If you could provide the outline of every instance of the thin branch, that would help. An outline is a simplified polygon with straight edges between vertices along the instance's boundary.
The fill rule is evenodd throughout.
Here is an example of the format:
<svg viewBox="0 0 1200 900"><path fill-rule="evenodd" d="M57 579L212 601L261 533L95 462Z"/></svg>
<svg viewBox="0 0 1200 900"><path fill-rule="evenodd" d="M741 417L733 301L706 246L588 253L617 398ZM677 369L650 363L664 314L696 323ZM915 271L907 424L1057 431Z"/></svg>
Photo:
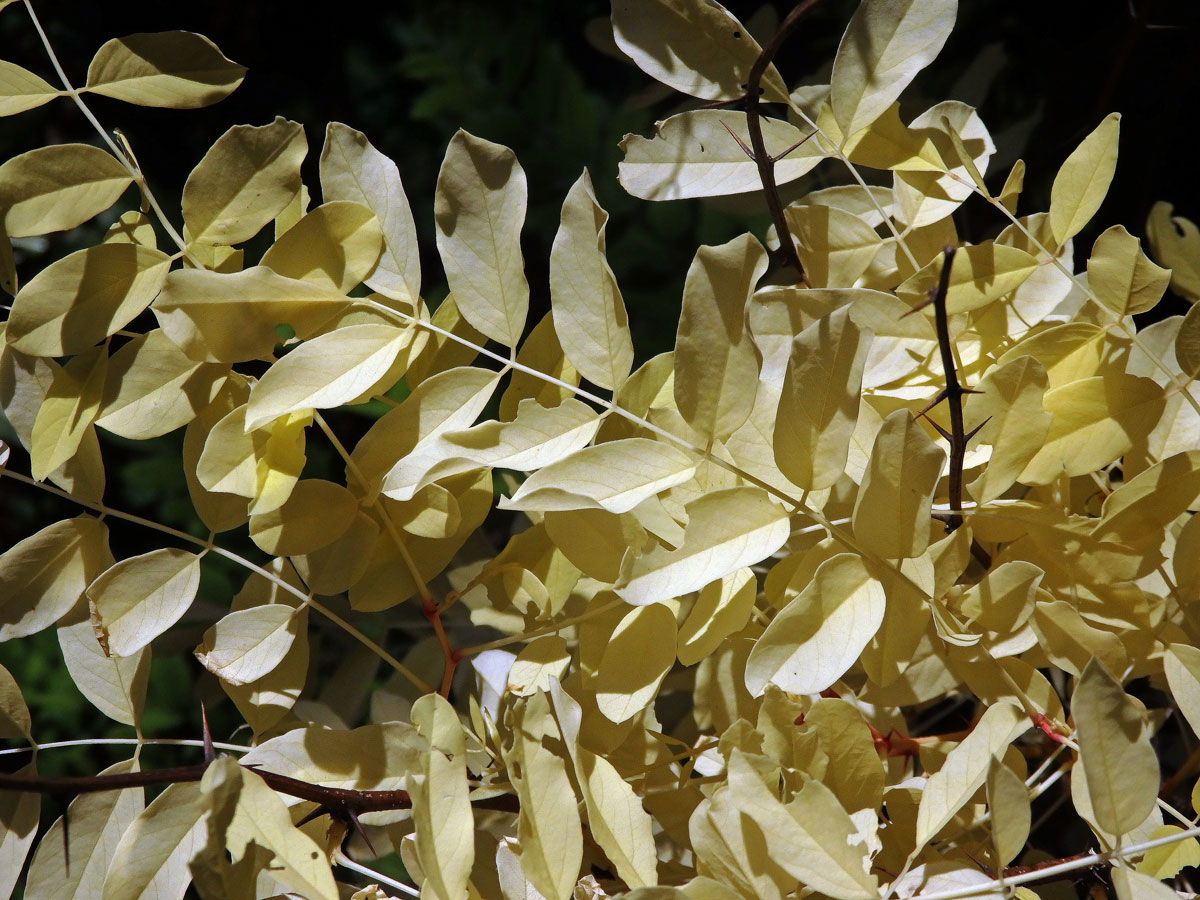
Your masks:
<svg viewBox="0 0 1200 900"><path fill-rule="evenodd" d="M790 11L754 62L749 73L743 103L751 145L753 159L757 166L767 206L779 240L781 253L785 262L796 271L804 284L810 284L798 255L785 219L774 172L776 159L767 153L761 127L760 97L762 77L783 44L803 18L821 0L803 0Z"/></svg>

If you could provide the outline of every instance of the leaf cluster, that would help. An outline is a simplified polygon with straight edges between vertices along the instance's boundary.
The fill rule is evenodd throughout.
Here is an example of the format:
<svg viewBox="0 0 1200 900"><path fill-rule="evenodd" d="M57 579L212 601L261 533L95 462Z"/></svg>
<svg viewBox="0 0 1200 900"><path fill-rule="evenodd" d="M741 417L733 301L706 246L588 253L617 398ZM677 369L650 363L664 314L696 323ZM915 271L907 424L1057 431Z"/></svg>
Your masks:
<svg viewBox="0 0 1200 900"><path fill-rule="evenodd" d="M170 214L155 197L130 142L96 122L90 94L153 107L196 109L232 93L245 73L209 40L186 31L131 35L100 47L80 88L0 61L0 113L11 116L66 97L105 142L44 145L0 163L0 284L13 298L0 332L0 404L17 440L0 444L0 480L70 501L77 509L0 554L0 643L55 633L69 677L100 713L133 730L133 756L90 778L40 776L36 724L16 679L0 667L0 735L36 752L21 771L0 776L0 894L22 880L26 897L263 896L337 897L354 873L374 882L354 897L420 892L431 897L836 898L995 896L1101 866L1123 900L1170 896L1200 857L1189 794L1197 755L1174 754L1200 729L1199 564L1200 317L1190 312L1139 330L1132 316L1154 309L1168 287L1196 301L1197 229L1160 204L1147 225L1155 263L1132 233L1113 225L1086 250L1074 241L1098 212L1115 172L1121 116L1109 114L1059 164L1046 211L1025 212L1023 161L988 188L994 141L976 110L956 100L903 116L899 97L950 36L956 0L863 1L848 22L826 84L792 86L774 60L812 2L802 3L763 41L721 7L701 0L612 0L612 42L647 75L698 102L621 145L620 185L646 202L751 194L771 211L771 231L698 248L687 270L673 349L637 366L628 310L608 255L609 219L586 169L566 193L548 257L549 313L534 314L521 239L529 200L526 173L509 148L461 130L448 143L434 195L435 245L450 295L429 304L417 229L397 164L348 124L325 129L315 183L301 178L310 138L296 121L231 126L194 165ZM208 675L213 699L245 723L242 744L197 740L204 762L157 771L142 766L152 656L181 653ZM207 534L199 537L106 503L107 437L152 442L180 432L187 494ZM9 242L71 229L109 210L132 187L140 201L95 242L19 281ZM217 558L245 573L218 610L196 598ZM970 199L1001 223L989 238L960 234L954 213ZM116 559L114 530L150 529L154 549ZM38 841L41 792L74 800ZM1088 851L1064 858L1045 821L1086 836ZM338 429L345 409L371 421L352 443ZM404 881L368 865L395 852ZM331 641L342 657L332 674L316 663ZM311 471L318 452L338 459L336 474Z"/></svg>

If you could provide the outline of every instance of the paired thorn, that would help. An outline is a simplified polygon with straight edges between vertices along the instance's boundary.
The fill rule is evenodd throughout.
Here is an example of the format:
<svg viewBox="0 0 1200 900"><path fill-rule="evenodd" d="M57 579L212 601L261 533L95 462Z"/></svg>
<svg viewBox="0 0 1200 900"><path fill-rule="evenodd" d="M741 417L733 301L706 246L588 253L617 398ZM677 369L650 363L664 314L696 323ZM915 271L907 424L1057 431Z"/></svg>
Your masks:
<svg viewBox="0 0 1200 900"><path fill-rule="evenodd" d="M333 820L341 823L346 826L349 831L362 839L372 854L378 855L371 841L362 826L355 811L349 808L336 808L325 804L321 804L297 821L295 826L298 828L322 816L328 815Z"/></svg>
<svg viewBox="0 0 1200 900"><path fill-rule="evenodd" d="M203 731L202 737L203 743L204 761L206 765L211 763L216 759L216 755L208 722L204 703L201 700L202 729Z"/></svg>

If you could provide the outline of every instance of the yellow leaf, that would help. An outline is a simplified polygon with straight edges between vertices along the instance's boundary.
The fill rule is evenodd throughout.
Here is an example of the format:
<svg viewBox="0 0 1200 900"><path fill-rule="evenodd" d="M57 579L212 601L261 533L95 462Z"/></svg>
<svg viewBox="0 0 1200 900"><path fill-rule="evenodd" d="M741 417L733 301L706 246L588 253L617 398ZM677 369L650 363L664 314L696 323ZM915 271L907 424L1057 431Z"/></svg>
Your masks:
<svg viewBox="0 0 1200 900"><path fill-rule="evenodd" d="M618 876L632 889L657 883L657 857L652 830L653 821L633 789L607 760L579 746L576 750L576 770L587 811L589 828L594 838L614 865Z"/></svg>
<svg viewBox="0 0 1200 900"><path fill-rule="evenodd" d="M529 294L519 240L527 203L526 176L510 149L473 136L461 128L452 138L439 174L435 202L437 245L455 301L464 318L485 335L513 349L520 340L528 313Z"/></svg>
<svg viewBox="0 0 1200 900"><path fill-rule="evenodd" d="M101 347L93 351L75 356L63 367L55 371L53 381L34 422L30 446L32 476L38 480L43 480L75 455L93 423L100 406L108 361L106 349Z"/></svg>
<svg viewBox="0 0 1200 900"><path fill-rule="evenodd" d="M810 283L815 287L851 288L871 264L882 246L882 241L874 229L861 218L849 212L832 207L815 205L790 205L785 211L785 220Z"/></svg>
<svg viewBox="0 0 1200 900"><path fill-rule="evenodd" d="M1103 305L1120 316L1131 315L1148 311L1156 305L1169 283L1171 272L1152 263L1140 249L1140 241L1128 233L1123 226L1117 225L1108 229L1097 238L1087 264L1088 285Z"/></svg>
<svg viewBox="0 0 1200 900"><path fill-rule="evenodd" d="M114 561L108 548L108 530L102 521L82 514L76 518L56 522L17 543L0 555L0 642L33 634L55 623L75 606L88 584Z"/></svg>
<svg viewBox="0 0 1200 900"><path fill-rule="evenodd" d="M946 297L947 310L950 315L976 310L1015 290L1038 269L1037 259L1017 248L990 242L958 248L954 257ZM895 292L906 302L915 307L928 300L931 291L937 288L944 263L944 255L939 254L933 261L898 287Z"/></svg>
<svg viewBox="0 0 1200 900"><path fill-rule="evenodd" d="M1068 383L1099 374L1106 369L1105 357L1109 351L1107 331L1089 322L1067 322L1034 332L1023 339L999 358L998 365L1004 366L1021 356L1030 356L1039 362L1046 371L1050 388L1056 388Z"/></svg>
<svg viewBox="0 0 1200 900"><path fill-rule="evenodd" d="M1193 302L1200 298L1200 231L1194 222L1181 216L1172 216L1174 205L1159 200L1151 209L1146 226L1147 238L1153 251L1160 261L1171 268L1171 289L1181 296Z"/></svg>
<svg viewBox="0 0 1200 900"><path fill-rule="evenodd" d="M406 376L406 381L414 391L425 379L457 367L469 366L479 353L475 348L485 345L487 339L464 319L459 311L452 295L448 295L432 314L431 325L460 339L454 340L439 332L430 332L428 339L414 359Z"/></svg>
<svg viewBox="0 0 1200 900"><path fill-rule="evenodd" d="M884 767L862 713L846 700L834 698L822 698L815 703L805 716L804 724L818 736L821 748L835 764L829 766L822 779L844 809L852 813L868 809L873 817L879 807L883 793L885 778Z"/></svg>
<svg viewBox="0 0 1200 900"><path fill-rule="evenodd" d="M44 268L19 291L14 300L7 328L7 340L20 352L41 356L64 356L85 352L109 335L124 327L146 308L162 289L170 263L168 256L157 250L126 243L99 244L73 253Z"/></svg>
<svg viewBox="0 0 1200 900"><path fill-rule="evenodd" d="M188 176L182 194L182 214L191 242L227 246L249 240L282 211L301 188L300 165L308 151L302 125L277 117L271 124L257 127L242 125L232 127L218 139Z"/></svg>
<svg viewBox="0 0 1200 900"><path fill-rule="evenodd" d="M515 416L520 402L525 399L533 399L543 406L549 408L558 406L567 399L575 396L572 386L579 385L580 375L566 358L554 328L553 315L547 312L524 340L516 357L517 363L525 369L515 369L510 376L509 385L502 394L499 409L499 418L509 420ZM547 380L542 374L561 382L565 387Z"/></svg>
<svg viewBox="0 0 1200 900"><path fill-rule="evenodd" d="M850 441L857 423L863 370L872 341L871 331L860 329L851 319L848 308L844 307L814 321L793 340L781 392L773 436L773 448L777 467L790 481L806 490L818 490L832 486L845 470Z"/></svg>
<svg viewBox="0 0 1200 900"><path fill-rule="evenodd" d="M975 109L959 101L942 101L912 120L909 128L918 129L930 139L943 161L943 174L939 172L897 170L894 180L895 209L897 217L912 228L921 228L939 222L952 214L973 192L975 177L984 173L995 150L994 141Z"/></svg>
<svg viewBox="0 0 1200 900"><path fill-rule="evenodd" d="M538 469L557 461L587 446L601 423L594 411L585 404L572 398L549 410L531 399L522 399L518 405L516 417L510 422L489 421L465 430L446 432L444 442L457 449L475 465L485 465L527 471ZM431 474L442 471L440 466L433 469Z"/></svg>
<svg viewBox="0 0 1200 900"><path fill-rule="evenodd" d="M32 236L74 228L109 208L133 180L127 169L109 153L87 144L62 144L38 148L11 158L0 166L0 210L4 210L4 229L11 238Z"/></svg>
<svg viewBox="0 0 1200 900"><path fill-rule="evenodd" d="M214 675L233 684L244 684L257 680L272 670L281 662L295 639L297 631L296 610L285 604L269 604L231 612L207 630L201 643L195 650L195 657Z"/></svg>
<svg viewBox="0 0 1200 900"><path fill-rule="evenodd" d="M920 556L928 545L932 496L946 458L944 451L927 436L907 409L899 409L886 418L874 442L869 463L855 503L852 523L855 536L872 551L888 560Z"/></svg>
<svg viewBox="0 0 1200 900"><path fill-rule="evenodd" d="M245 379L232 372L207 406L201 408L196 417L185 429L182 455L184 473L191 501L202 522L212 531L221 532L245 523L248 517L248 498L236 494L210 492L201 483L196 474L196 467L213 428L235 409L243 408L249 393L249 387Z"/></svg>
<svg viewBox="0 0 1200 900"><path fill-rule="evenodd" d="M324 201L350 201L364 205L376 216L383 236L384 246L377 265L366 277L366 282L372 289L395 299L415 303L420 296L421 270L415 224L396 164L374 148L363 134L340 123L332 122L328 125L320 162L320 176Z"/></svg>
<svg viewBox="0 0 1200 900"><path fill-rule="evenodd" d="M326 546L339 538L350 526L358 511L358 503L349 490L339 484L319 479L305 479L297 482L284 504L274 511L250 516L250 537L261 550L276 556L293 556L307 554Z"/></svg>
<svg viewBox="0 0 1200 900"><path fill-rule="evenodd" d="M1106 196L1116 166L1121 115L1112 112L1079 145L1064 162L1056 176L1052 188L1049 215L1053 237L1060 247L1083 228L1095 214Z"/></svg>
<svg viewBox="0 0 1200 900"><path fill-rule="evenodd" d="M1155 879L1168 879L1176 877L1183 868L1200 865L1200 845L1193 836L1175 842L1150 849L1137 865L1135 871ZM1162 825L1151 834L1150 839L1154 840L1179 834L1184 830L1176 825Z"/></svg>
<svg viewBox="0 0 1200 900"><path fill-rule="evenodd" d="M1085 766L1087 793L1090 799L1094 824L1106 832L1120 837L1139 826L1155 806L1159 785L1158 759L1150 740L1149 726L1144 707L1124 692L1121 686L1094 658L1083 671L1072 694L1071 709L1079 745L1080 760Z"/></svg>
<svg viewBox="0 0 1200 900"><path fill-rule="evenodd" d="M982 425L978 441L992 446L991 457L977 478L966 486L969 492L980 503L995 499L1008 490L1038 451L1051 425L1052 415L1043 408L1043 398L1048 382L1046 371L1035 358L1027 356L1018 356L991 369L975 388L979 393L968 396L964 414L970 428Z"/></svg>
<svg viewBox="0 0 1200 900"><path fill-rule="evenodd" d="M141 33L110 40L100 47L89 65L86 89L95 93L144 106L184 109L199 108L219 101L236 89L243 79L245 68L227 59L213 43L202 35L184 31L170 31L155 33Z"/></svg>
<svg viewBox="0 0 1200 900"><path fill-rule="evenodd" d="M110 568L92 582L87 589L93 628L105 654L120 657L131 656L175 623L189 608L196 594L200 579L200 560L195 554L172 548L161 548L145 554L125 559Z"/></svg>
<svg viewBox="0 0 1200 900"><path fill-rule="evenodd" d="M572 657L564 639L558 635L546 635L535 639L524 647L513 662L508 674L506 689L519 696L529 696L539 691L549 691L551 681L561 681Z"/></svg>
<svg viewBox="0 0 1200 900"><path fill-rule="evenodd" d="M11 62L0 60L0 116L13 115L42 105L62 93L39 76Z"/></svg>
<svg viewBox="0 0 1200 900"><path fill-rule="evenodd" d="M686 94L708 100L732 99L743 95L750 70L761 52L759 44L738 20L721 5L683 0L615 0L612 9L613 36L619 49L651 77ZM763 98L769 102L788 102L788 90L777 70L771 64L762 78Z"/></svg>
<svg viewBox="0 0 1200 900"><path fill-rule="evenodd" d="M663 602L701 588L710 582L744 567L758 563L775 552L784 544L790 532L788 515L760 489L752 487L732 487L703 494L685 506L688 519L683 543L675 550L659 547L628 560L615 591L624 601L638 606Z"/></svg>
<svg viewBox="0 0 1200 900"><path fill-rule="evenodd" d="M41 799L37 793L27 792L5 791L0 797L0 896L9 897L13 889L22 876L26 857L37 836L41 809ZM35 764L31 762L16 771L17 777L37 775ZM24 895L33 899L33 895L28 892Z"/></svg>
<svg viewBox="0 0 1200 900"><path fill-rule="evenodd" d="M1091 533L1100 540L1122 540L1132 543L1150 535L1158 534L1191 507L1200 494L1200 451L1189 451L1173 455L1151 466L1123 484L1105 498L1099 521Z"/></svg>
<svg viewBox="0 0 1200 900"><path fill-rule="evenodd" d="M347 309L351 301L343 294L305 282L286 278L263 266L256 266L244 271L230 274L191 269L175 270L169 274L162 292L152 307L164 333L191 358L200 361L232 363L252 359L269 359L279 339L275 328L286 323L303 339L313 337Z"/></svg>
<svg viewBox="0 0 1200 900"><path fill-rule="evenodd" d="M675 400L681 415L703 441L723 440L745 421L751 409L759 378L759 353L746 326L746 309L750 294L767 267L766 251L752 235L744 235L718 247L701 246L687 273L675 351Z"/></svg>
<svg viewBox="0 0 1200 900"><path fill-rule="evenodd" d="M20 688L7 668L0 666L0 738L29 738L31 719Z"/></svg>
<svg viewBox="0 0 1200 900"><path fill-rule="evenodd" d="M960 602L960 608L965 616L988 631L999 632L1013 631L1022 626L1032 612L1035 593L1045 573L1037 566L1023 560L1011 560L1000 564L986 574L982 580L965 591Z"/></svg>
<svg viewBox="0 0 1200 900"><path fill-rule="evenodd" d="M1112 880L1118 900L1173 900L1177 900L1179 893L1156 877L1143 873L1140 866L1135 872L1123 867L1115 866L1112 869Z"/></svg>
<svg viewBox="0 0 1200 900"><path fill-rule="evenodd" d="M675 660L675 616L671 609L659 602L627 610L609 637L593 684L599 709L610 720L617 723L625 722L646 708L656 695L659 686Z"/></svg>
<svg viewBox="0 0 1200 900"><path fill-rule="evenodd" d="M337 293L346 293L363 281L379 261L383 243L379 222L372 211L362 204L345 201L330 201L308 212L273 244L262 257L261 264L287 277L309 282Z"/></svg>
<svg viewBox="0 0 1200 900"><path fill-rule="evenodd" d="M1049 601L1043 600L1036 603L1031 623L1044 653L1058 667L1078 677L1093 658L1116 671L1123 671L1128 662L1128 655L1117 634L1091 626L1071 603L1060 600Z"/></svg>
<svg viewBox="0 0 1200 900"><path fill-rule="evenodd" d="M1015 215L1019 196L1023 190L1026 167L1023 160L1018 159L1013 165L997 198L1004 207L1011 213Z"/></svg>
<svg viewBox="0 0 1200 900"><path fill-rule="evenodd" d="M144 807L143 788L123 790L81 794L71 801L65 816L55 821L44 837L35 853L26 878L25 890L27 898L55 898L59 900L93 900L101 896L104 879L120 839ZM126 760L104 769L101 775L138 771L136 760ZM65 829L64 818L70 821L70 829ZM64 829L70 833L64 846Z"/></svg>
<svg viewBox="0 0 1200 900"><path fill-rule="evenodd" d="M181 896L192 878L187 866L195 852L204 845L206 802L198 784L187 782L167 787L130 825L118 844L104 882L102 900L153 900L162 896Z"/></svg>
<svg viewBox="0 0 1200 900"><path fill-rule="evenodd" d="M91 623L84 621L58 628L58 640L66 666L80 692L100 711L116 721L139 728L144 705L151 665L150 647L142 647L123 657L107 656L101 646Z"/></svg>
<svg viewBox="0 0 1200 900"><path fill-rule="evenodd" d="M1043 406L1054 418L1042 445L1018 479L1025 484L1047 484L1062 475L1073 476L1096 471L1117 459L1154 428L1164 408L1165 400L1163 389L1149 378L1121 374L1085 378L1051 389L1043 397Z"/></svg>
<svg viewBox="0 0 1200 900"><path fill-rule="evenodd" d="M500 503L501 508L542 511L599 508L615 513L628 512L649 497L688 480L694 475L696 466L690 456L672 445L644 438L627 438L582 449L530 476L509 499Z"/></svg>
<svg viewBox="0 0 1200 900"><path fill-rule="evenodd" d="M576 796L567 774L565 761L549 749L545 738L558 739L560 735L551 715L545 694L539 693L524 701L524 705L513 713L514 744L506 759L520 805L517 830L520 847L520 866L532 886L546 898L570 897L578 878L582 857L582 830Z"/></svg>
<svg viewBox="0 0 1200 900"><path fill-rule="evenodd" d="M883 587L868 571L860 557L845 552L823 562L806 588L774 618L750 651L745 674L746 688L755 696L761 696L770 682L792 694L817 693L831 686L851 667L882 623L886 604Z"/></svg>
<svg viewBox="0 0 1200 900"><path fill-rule="evenodd" d="M386 391L401 375L392 369L403 350L412 344L414 328L379 324L347 325L318 336L296 347L269 369L252 389L246 410L246 429L253 430L289 414L304 410L335 408L363 396Z"/></svg>
<svg viewBox="0 0 1200 900"><path fill-rule="evenodd" d="M750 159L730 131L747 146L751 146L745 116L742 112L718 110L691 110L657 123L655 135L650 138L629 134L619 144L625 158L618 164L618 179L627 192L641 199L659 201L700 197L722 196L762 190L762 184L756 163ZM817 139L806 142L779 160L775 168L776 184L781 185L793 181L810 171L825 157ZM761 123L766 152L775 157L805 138L807 133L780 119L764 118Z"/></svg>
<svg viewBox="0 0 1200 900"><path fill-rule="evenodd" d="M633 349L625 307L614 275L607 261L605 232L608 216L596 199L589 173L586 169L568 193L562 207L561 224L553 243L550 260L550 279L554 327L568 360L585 378L601 387L615 391L628 376L633 362Z"/></svg>
<svg viewBox="0 0 1200 900"><path fill-rule="evenodd" d="M134 440L144 440L160 436L191 422L208 403L224 377L226 367L193 361L158 328L129 340L109 361L103 396L95 424L109 432Z"/></svg>
<svg viewBox="0 0 1200 900"><path fill-rule="evenodd" d="M1163 669L1173 698L1180 711L1194 732L1200 733L1200 649L1188 645L1175 643L1169 646L1163 657Z"/></svg>
<svg viewBox="0 0 1200 900"><path fill-rule="evenodd" d="M831 101L834 114L844 134L852 135L869 125L895 101L920 70L930 63L940 51L953 27L957 9L957 0L907 0L897 3L880 0L865 0L855 12L843 36L836 55L831 80Z"/></svg>
<svg viewBox="0 0 1200 900"><path fill-rule="evenodd" d="M732 634L741 631L747 623L756 598L757 582L752 571L746 567L715 580L702 588L687 618L679 630L676 652L681 665L694 665L712 653L720 643Z"/></svg>
<svg viewBox="0 0 1200 900"><path fill-rule="evenodd" d="M988 810L991 816L991 830L993 849L996 855L996 869L1006 866L1022 852L1029 837L1031 819L1030 796L1023 780L996 756L992 756L986 782Z"/></svg>
<svg viewBox="0 0 1200 900"><path fill-rule="evenodd" d="M237 795L236 809L225 835L226 847L236 863L256 845L271 852L270 868L271 876L289 888L312 900L337 900L338 894L326 854L309 836L295 827L283 801L257 774L239 765L233 759L225 758L210 766L200 787L207 795L221 777L241 779L240 791Z"/></svg>
<svg viewBox="0 0 1200 900"><path fill-rule="evenodd" d="M200 484L208 491L235 494L253 499L250 514L268 513L283 505L298 479L305 462L305 427L311 420L311 413L294 413L273 421L266 426L247 432L245 426L246 405L237 407L212 426L196 463L195 474Z"/></svg>
<svg viewBox="0 0 1200 900"><path fill-rule="evenodd" d="M1021 709L1007 700L989 706L967 737L951 750L941 768L929 777L921 797L916 824L916 845L923 848L942 829L985 782L993 758L1000 757L1012 741L1031 726Z"/></svg>
<svg viewBox="0 0 1200 900"><path fill-rule="evenodd" d="M1177 361L1182 372L1190 379L1195 379L1200 373L1200 314L1194 311L1200 307L1193 305L1184 317L1176 337L1174 348Z"/></svg>

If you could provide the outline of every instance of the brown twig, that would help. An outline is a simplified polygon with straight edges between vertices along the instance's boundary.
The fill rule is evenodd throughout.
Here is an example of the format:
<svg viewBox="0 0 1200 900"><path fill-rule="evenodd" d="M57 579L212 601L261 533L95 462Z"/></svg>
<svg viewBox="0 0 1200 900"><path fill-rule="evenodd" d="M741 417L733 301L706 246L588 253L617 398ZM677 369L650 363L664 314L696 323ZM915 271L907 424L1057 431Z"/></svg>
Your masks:
<svg viewBox="0 0 1200 900"><path fill-rule="evenodd" d="M802 19L821 0L803 0L790 11L756 59L749 72L743 103L752 150L751 157L756 164L763 187L766 203L780 242L780 251L785 262L796 271L804 284L809 284L803 265L798 256L787 225L774 173L776 158L767 153L761 127L760 96L762 78L782 45ZM778 157L785 156L793 147Z"/></svg>
<svg viewBox="0 0 1200 900"><path fill-rule="evenodd" d="M422 612L433 628L444 657L442 679L438 692L443 697L448 697L456 667L462 658L461 653L452 646L450 642L442 620L442 611L428 592L424 591L421 596L421 606Z"/></svg>

